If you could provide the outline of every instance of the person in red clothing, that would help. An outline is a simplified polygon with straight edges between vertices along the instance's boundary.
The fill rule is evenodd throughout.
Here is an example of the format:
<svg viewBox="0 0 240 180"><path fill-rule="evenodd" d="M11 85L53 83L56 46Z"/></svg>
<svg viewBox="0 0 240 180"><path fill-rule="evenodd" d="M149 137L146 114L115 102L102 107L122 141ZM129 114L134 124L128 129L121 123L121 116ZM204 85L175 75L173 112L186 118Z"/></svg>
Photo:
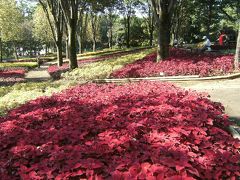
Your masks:
<svg viewBox="0 0 240 180"><path fill-rule="evenodd" d="M227 41L227 35L223 32L221 32L221 34L218 39L219 43L219 45L224 46L222 45L226 45Z"/></svg>

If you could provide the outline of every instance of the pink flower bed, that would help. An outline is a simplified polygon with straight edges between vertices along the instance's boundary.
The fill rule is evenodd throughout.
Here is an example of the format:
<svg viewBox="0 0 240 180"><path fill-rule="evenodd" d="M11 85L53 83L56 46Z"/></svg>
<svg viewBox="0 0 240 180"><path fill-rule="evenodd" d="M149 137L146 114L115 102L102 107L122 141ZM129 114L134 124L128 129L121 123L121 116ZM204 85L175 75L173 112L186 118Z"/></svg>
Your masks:
<svg viewBox="0 0 240 180"><path fill-rule="evenodd" d="M240 168L239 164L240 158L239 150L240 146L240 141L235 139L225 130L229 124L228 117L223 114L223 108L221 104L212 102L204 96L177 88L171 84L151 82L132 83L119 86L111 84L105 85L89 84L71 89L51 97L43 97L28 103L10 112L7 117L0 119L0 177L5 180L20 179L153 179L235 179L240 175Z"/></svg>
<svg viewBox="0 0 240 180"><path fill-rule="evenodd" d="M48 72L52 78L57 79L59 79L61 75L61 73L67 72L69 69L69 65L68 63L64 63L60 68L58 65L52 65L48 67Z"/></svg>
<svg viewBox="0 0 240 180"><path fill-rule="evenodd" d="M14 69L0 70L0 85L10 85L18 82L22 82L26 80L24 79L26 71L22 68L18 69Z"/></svg>
<svg viewBox="0 0 240 180"><path fill-rule="evenodd" d="M0 77L2 78L4 78L7 77L5 78L10 77L24 77L25 76L25 72L27 72L23 69L16 69L14 70L0 70Z"/></svg>
<svg viewBox="0 0 240 180"><path fill-rule="evenodd" d="M119 70L114 72L111 76L119 78L132 77L140 77L159 76L163 72L165 76L188 75L192 75L209 76L216 75L225 74L233 72L233 59L234 59L233 55L223 55L201 54L194 54L182 50L172 49L170 58L167 59L158 63L155 62L156 58L156 54L152 54L142 59L137 61L134 63L130 64Z"/></svg>

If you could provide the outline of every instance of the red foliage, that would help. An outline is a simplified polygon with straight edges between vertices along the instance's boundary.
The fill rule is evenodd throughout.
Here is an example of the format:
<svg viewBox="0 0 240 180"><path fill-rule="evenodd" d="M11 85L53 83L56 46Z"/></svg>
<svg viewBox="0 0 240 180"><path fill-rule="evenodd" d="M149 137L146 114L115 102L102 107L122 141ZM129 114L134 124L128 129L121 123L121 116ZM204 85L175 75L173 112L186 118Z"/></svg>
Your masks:
<svg viewBox="0 0 240 180"><path fill-rule="evenodd" d="M4 85L13 84L17 82L22 82L26 79L24 79L25 75L26 72L24 68L16 69L17 68L13 69L10 69L0 70L0 85Z"/></svg>
<svg viewBox="0 0 240 180"><path fill-rule="evenodd" d="M67 72L69 70L69 66L68 63L64 63L60 68L58 65L52 65L48 67L48 72L51 76L52 78L56 79L60 78L61 74L62 73Z"/></svg>
<svg viewBox="0 0 240 180"><path fill-rule="evenodd" d="M4 78L11 77L24 77L25 76L25 72L27 72L23 69L17 69L13 70L0 70L0 77Z"/></svg>
<svg viewBox="0 0 240 180"><path fill-rule="evenodd" d="M221 104L212 102L207 98L194 92L185 91L166 83L142 82L118 86L113 84L105 85L90 84L77 87L49 97L43 97L28 103L10 112L7 117L0 119L0 177L5 180L12 179L78 179L82 178L93 179L220 179L234 179L240 175L239 158L240 141L234 139L224 128L229 125L227 116L223 114L223 108Z"/></svg>
<svg viewBox="0 0 240 180"><path fill-rule="evenodd" d="M195 54L185 51L177 49L171 49L171 57L158 63L155 62L156 58L156 54L153 54L146 57L133 63L128 65L112 74L112 77L122 78L127 77L140 77L155 76L159 76L163 72L166 76L183 75L194 75L207 76L225 74L233 72L234 68L233 67L233 55L224 55L202 54Z"/></svg>

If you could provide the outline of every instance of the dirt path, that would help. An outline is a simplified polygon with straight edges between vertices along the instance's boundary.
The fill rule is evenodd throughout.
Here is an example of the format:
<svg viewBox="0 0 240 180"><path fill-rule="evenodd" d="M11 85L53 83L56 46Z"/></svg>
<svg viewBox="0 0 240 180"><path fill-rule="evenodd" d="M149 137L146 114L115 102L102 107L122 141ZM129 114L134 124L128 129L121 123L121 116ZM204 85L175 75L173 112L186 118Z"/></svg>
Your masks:
<svg viewBox="0 0 240 180"><path fill-rule="evenodd" d="M232 118L238 119L239 123L240 121L240 78L237 79L221 81L217 81L199 82L190 82L176 83L179 85L184 88L189 89L193 89L199 92L205 92L209 93L211 99L216 102L221 102L224 106L227 114Z"/></svg>
<svg viewBox="0 0 240 180"><path fill-rule="evenodd" d="M51 62L47 62L43 64L39 67L41 68L36 68L32 70L31 70L26 74L25 79L28 81L34 82L45 81L52 79L51 78L47 70L48 70L49 65L51 65Z"/></svg>

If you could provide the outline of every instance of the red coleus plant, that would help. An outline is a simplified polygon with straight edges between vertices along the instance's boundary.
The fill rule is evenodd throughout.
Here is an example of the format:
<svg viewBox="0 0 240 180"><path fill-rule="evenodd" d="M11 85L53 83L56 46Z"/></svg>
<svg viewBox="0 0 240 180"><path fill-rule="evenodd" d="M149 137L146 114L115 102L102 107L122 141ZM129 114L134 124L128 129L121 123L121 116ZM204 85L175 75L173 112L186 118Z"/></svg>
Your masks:
<svg viewBox="0 0 240 180"><path fill-rule="evenodd" d="M0 119L0 175L2 179L79 179L83 178L92 179L223 179L237 178L240 174L240 168L239 164L240 156L239 152L240 144L239 140L235 140L226 130L229 124L228 117L223 114L224 109L220 103L211 102L207 97L190 91L186 91L167 83L147 82L136 83L121 85L110 84L106 85L88 84L76 87L50 97L39 98L9 112L7 116Z"/></svg>
<svg viewBox="0 0 240 180"><path fill-rule="evenodd" d="M0 77L2 78L4 78L7 77L5 78L10 77L24 77L26 71L23 69L14 69L16 70L13 69L11 70L0 70Z"/></svg>
<svg viewBox="0 0 240 180"><path fill-rule="evenodd" d="M12 84L18 82L22 82L26 79L24 79L26 71L26 70L22 68L16 69L17 68L13 69L10 69L0 70L0 85L5 85Z"/></svg>
<svg viewBox="0 0 240 180"><path fill-rule="evenodd" d="M155 62L156 58L156 54L150 55L140 60L139 60L132 64L130 64L119 70L114 72L111 76L119 78L134 77L141 77L160 76L160 74L164 74L165 76L186 75L196 75L205 76L220 75L230 73L234 71L233 55L224 55L202 54L194 54L183 50L175 49L171 49L171 57L158 63Z"/></svg>

